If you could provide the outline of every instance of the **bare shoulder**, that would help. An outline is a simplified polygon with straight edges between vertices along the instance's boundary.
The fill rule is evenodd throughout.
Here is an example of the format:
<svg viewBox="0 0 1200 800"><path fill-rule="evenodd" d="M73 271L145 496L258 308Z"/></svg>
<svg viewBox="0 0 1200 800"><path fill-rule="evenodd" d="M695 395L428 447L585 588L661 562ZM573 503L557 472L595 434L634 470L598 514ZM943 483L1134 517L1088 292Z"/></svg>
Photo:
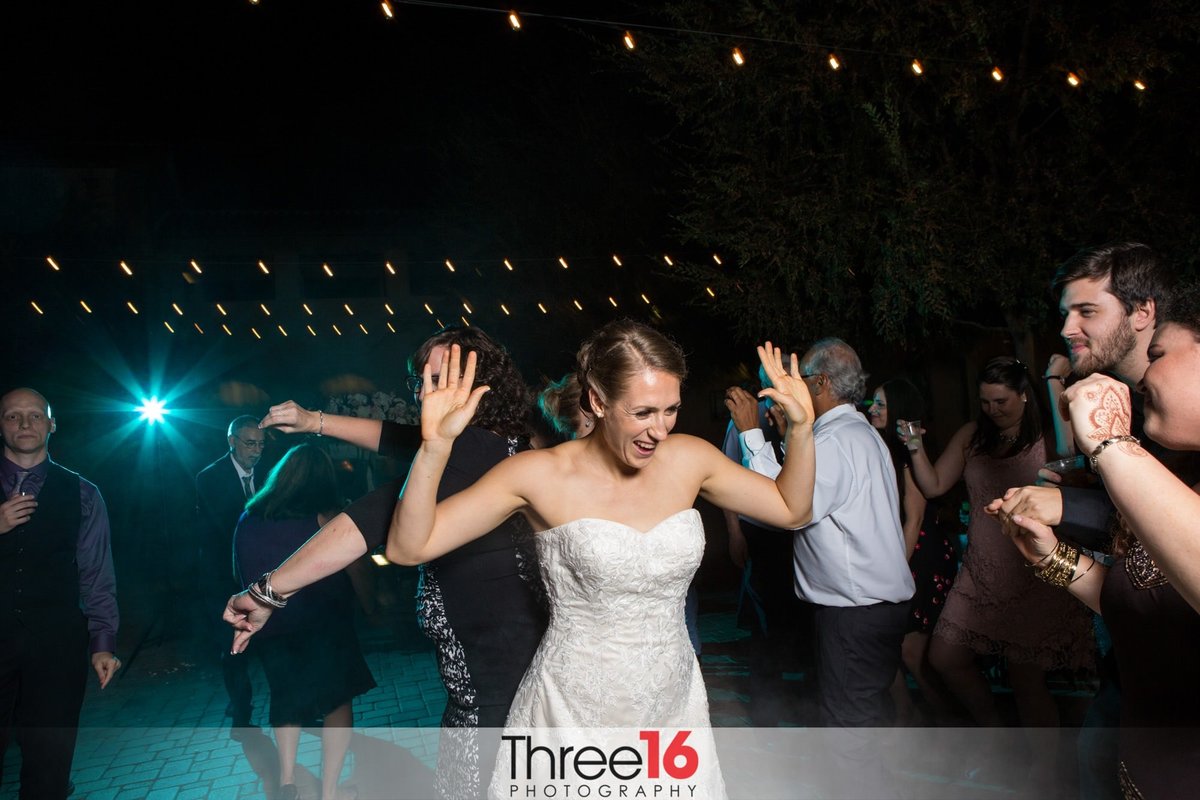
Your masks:
<svg viewBox="0 0 1200 800"><path fill-rule="evenodd" d="M671 433L659 446L660 454L672 461L698 465L715 456L725 458L719 449L706 440L692 435L679 433Z"/></svg>
<svg viewBox="0 0 1200 800"><path fill-rule="evenodd" d="M972 420L961 426L956 432L953 437L953 442L965 449L976 432L978 427L977 422Z"/></svg>

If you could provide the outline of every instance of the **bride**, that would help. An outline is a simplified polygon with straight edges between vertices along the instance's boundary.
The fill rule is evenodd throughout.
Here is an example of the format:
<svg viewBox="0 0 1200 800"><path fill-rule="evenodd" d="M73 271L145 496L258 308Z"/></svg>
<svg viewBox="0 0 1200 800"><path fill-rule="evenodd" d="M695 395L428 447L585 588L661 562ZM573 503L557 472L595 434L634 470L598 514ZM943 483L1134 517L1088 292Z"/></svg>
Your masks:
<svg viewBox="0 0 1200 800"><path fill-rule="evenodd" d="M763 390L788 414L787 461L776 482L736 465L708 442L686 435L669 435L676 422L686 365L679 347L650 327L624 320L599 329L580 349L577 366L584 410L595 418L595 430L589 437L508 458L467 489L437 504L435 492L455 437L465 428L487 386L473 386L476 358L454 346L444 358L435 386L430 366L425 367L421 443L394 516L387 547L388 560L406 564L424 563L463 545L520 511L533 526L543 578L551 601L551 623L509 709L507 728L709 728L708 709L703 680L684 626L683 600L704 548L704 531L693 505L697 496L784 529L802 527L810 517L814 471L811 400L797 371L785 372L781 353L768 345L758 351L774 389Z"/></svg>
<svg viewBox="0 0 1200 800"><path fill-rule="evenodd" d="M470 487L438 503L435 495L455 438L467 427L487 386L474 386L476 356L454 344L437 365L425 364L420 444L391 524L386 552L389 561L408 565L429 562L485 534L516 512L531 522L551 605L551 623L510 708L507 729L581 729L654 728L709 729L708 707L702 677L684 624L684 596L704 549L704 530L693 504L698 495L716 505L784 529L800 528L810 520L815 475L811 399L793 358L790 372L783 367L783 354L768 342L757 351L772 388L761 391L783 409L789 421L785 442L789 457L774 481L736 465L711 444L686 434L669 435L676 422L686 365L680 347L652 328L627 320L607 324L584 343L577 357L583 406L596 420L591 436L505 459ZM285 564L258 583L258 593L284 598L318 577ZM234 649L239 650L257 627L232 604L225 617L238 629ZM713 772L705 793L722 796L719 772ZM673 741L664 733L662 747L669 753Z"/></svg>

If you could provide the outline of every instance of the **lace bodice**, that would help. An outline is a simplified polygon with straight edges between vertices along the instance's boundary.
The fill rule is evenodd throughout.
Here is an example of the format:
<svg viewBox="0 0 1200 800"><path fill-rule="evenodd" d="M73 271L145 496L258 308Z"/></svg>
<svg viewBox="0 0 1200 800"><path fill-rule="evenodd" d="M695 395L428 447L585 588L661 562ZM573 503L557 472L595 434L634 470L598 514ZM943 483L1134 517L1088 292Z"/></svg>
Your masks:
<svg viewBox="0 0 1200 800"><path fill-rule="evenodd" d="M684 623L684 597L704 550L704 535L698 512L690 508L665 519L646 532L607 520L585 518L538 533L536 538L540 567L550 604L551 622L510 711L509 725L612 726L708 724L707 703L698 665Z"/></svg>
<svg viewBox="0 0 1200 800"><path fill-rule="evenodd" d="M696 777L696 797L719 798L726 795L711 736L706 692L698 662L687 634L684 616L685 596L704 551L704 532L698 512L691 508L672 515L645 531L605 519L583 518L535 535L539 562L550 605L550 623L510 709L506 730L555 728L559 730L669 728L689 729L705 770ZM493 781L493 796L511 796L498 790L503 782ZM502 774L503 761L498 762L497 780ZM538 735L554 737L555 732L544 731Z"/></svg>

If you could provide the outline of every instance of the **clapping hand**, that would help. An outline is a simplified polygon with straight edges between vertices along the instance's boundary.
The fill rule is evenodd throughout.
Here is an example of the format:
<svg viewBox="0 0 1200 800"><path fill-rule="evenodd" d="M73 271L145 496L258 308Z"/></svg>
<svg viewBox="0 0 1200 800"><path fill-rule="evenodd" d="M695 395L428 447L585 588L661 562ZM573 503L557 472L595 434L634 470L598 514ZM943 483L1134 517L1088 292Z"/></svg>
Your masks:
<svg viewBox="0 0 1200 800"><path fill-rule="evenodd" d="M1020 489L1009 489L1003 498L995 499L985 507L985 512L999 519L1003 531L1014 543L1028 563L1035 564L1044 560L1057 546L1058 540L1052 529L1043 522L1025 514L1011 513L1010 510L1023 502Z"/></svg>
<svg viewBox="0 0 1200 800"><path fill-rule="evenodd" d="M423 389L421 403L421 425L422 437L425 442L451 442L471 423L481 398L491 388L485 385L473 386L476 368L476 353L472 351L468 353L464 370L461 364L461 346L455 344L443 355L435 387L433 379L433 365L427 361L423 370Z"/></svg>
<svg viewBox="0 0 1200 800"><path fill-rule="evenodd" d="M791 370L785 369L782 351L768 342L756 348L765 374L771 386L761 390L757 396L770 398L774 403L783 408L789 423L789 427L797 425L811 425L815 419L815 412L811 396L799 370L799 360L795 354L791 355Z"/></svg>

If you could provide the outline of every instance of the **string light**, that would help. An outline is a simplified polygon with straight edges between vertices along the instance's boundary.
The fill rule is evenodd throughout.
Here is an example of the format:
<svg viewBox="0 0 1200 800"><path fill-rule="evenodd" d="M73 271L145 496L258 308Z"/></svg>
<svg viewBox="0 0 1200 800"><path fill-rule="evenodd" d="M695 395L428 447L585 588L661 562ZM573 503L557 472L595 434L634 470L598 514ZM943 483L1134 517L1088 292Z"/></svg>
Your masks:
<svg viewBox="0 0 1200 800"><path fill-rule="evenodd" d="M60 271L60 267L51 256L47 256L46 260L50 267L55 271Z"/></svg>
<svg viewBox="0 0 1200 800"><path fill-rule="evenodd" d="M569 268L567 262L564 257L558 257L558 262L564 270Z"/></svg>
<svg viewBox="0 0 1200 800"><path fill-rule="evenodd" d="M323 263L322 268L326 275L331 278L334 277L333 272L329 265L327 263Z"/></svg>
<svg viewBox="0 0 1200 800"><path fill-rule="evenodd" d="M176 312L179 316L183 316L183 312L178 304L172 301L171 306Z"/></svg>
<svg viewBox="0 0 1200 800"><path fill-rule="evenodd" d="M166 328L171 334L175 334L175 331L168 321L164 320L163 323Z"/></svg>
<svg viewBox="0 0 1200 800"><path fill-rule="evenodd" d="M646 304L650 304L650 300L643 292L640 296Z"/></svg>
<svg viewBox="0 0 1200 800"><path fill-rule="evenodd" d="M308 331L313 337L317 336L316 332L313 328L311 324L307 325L306 326L306 327Z"/></svg>
<svg viewBox="0 0 1200 800"><path fill-rule="evenodd" d="M124 273L128 276L133 277L133 271L126 262L123 260L119 262L120 267Z"/></svg>
<svg viewBox="0 0 1200 800"><path fill-rule="evenodd" d="M612 259L614 263L617 267L622 267L623 265L621 260L617 254L613 254Z"/></svg>
<svg viewBox="0 0 1200 800"><path fill-rule="evenodd" d="M435 317L435 323L439 328L440 329L444 329L445 325L440 319Z"/></svg>
<svg viewBox="0 0 1200 800"><path fill-rule="evenodd" d="M636 42L631 31L626 30L624 33L623 40L625 46L627 50L632 51L636 48Z"/></svg>
<svg viewBox="0 0 1200 800"><path fill-rule="evenodd" d="M608 300L610 303L614 308L618 307L617 301L611 296L610 297L609 295Z"/></svg>
<svg viewBox="0 0 1200 800"><path fill-rule="evenodd" d="M266 264L262 260L258 260L257 264L260 270L264 274L269 275L270 271Z"/></svg>
<svg viewBox="0 0 1200 800"><path fill-rule="evenodd" d="M395 315L394 311L390 304L385 302L384 306L386 311L390 315Z"/></svg>
<svg viewBox="0 0 1200 800"><path fill-rule="evenodd" d="M195 260L191 260L189 263L196 274L204 274L199 264Z"/></svg>
<svg viewBox="0 0 1200 800"><path fill-rule="evenodd" d="M349 316L354 316L354 313L351 307L348 303L344 303L343 306Z"/></svg>
<svg viewBox="0 0 1200 800"><path fill-rule="evenodd" d="M395 329L390 321L386 323L388 329L393 333L397 333L396 329Z"/></svg>
<svg viewBox="0 0 1200 800"><path fill-rule="evenodd" d="M537 306L539 309L543 314L547 314L548 312L545 306L541 302L537 302Z"/></svg>
<svg viewBox="0 0 1200 800"><path fill-rule="evenodd" d="M832 70L836 71L840 69L841 65L840 61L836 55L831 53L829 55L827 60L829 65Z"/></svg>
<svg viewBox="0 0 1200 800"><path fill-rule="evenodd" d="M262 337L260 333L259 333L255 327L251 327L251 331L254 336L261 341Z"/></svg>
<svg viewBox="0 0 1200 800"><path fill-rule="evenodd" d="M705 290L710 296L715 298L715 294L714 292L711 288L706 286Z"/></svg>
<svg viewBox="0 0 1200 800"><path fill-rule="evenodd" d="M193 324L195 328L198 332L199 334L204 335L204 331L197 321L193 323Z"/></svg>
<svg viewBox="0 0 1200 800"><path fill-rule="evenodd" d="M91 307L87 304L85 300L81 299L80 304L82 308L85 312L89 314L93 313Z"/></svg>
<svg viewBox="0 0 1200 800"><path fill-rule="evenodd" d="M44 311L42 309L36 301L31 301L31 304L34 310L40 315L44 315Z"/></svg>
<svg viewBox="0 0 1200 800"><path fill-rule="evenodd" d="M382 11L386 18L390 20L394 18L394 13L390 3L388 0L382 0L381 5Z"/></svg>
<svg viewBox="0 0 1200 800"><path fill-rule="evenodd" d="M343 334L342 333L336 324L331 325L331 326L336 335L340 336Z"/></svg>
<svg viewBox="0 0 1200 800"><path fill-rule="evenodd" d="M1081 83L1080 78L1073 72L1069 72L1066 79L1069 85L1073 87L1078 87Z"/></svg>
<svg viewBox="0 0 1200 800"><path fill-rule="evenodd" d="M448 270L452 273L457 272L452 262L447 258L444 263Z"/></svg>
<svg viewBox="0 0 1200 800"><path fill-rule="evenodd" d="M1004 80L1004 74L998 66L995 66L991 71L991 76L995 82L999 83Z"/></svg>
<svg viewBox="0 0 1200 800"><path fill-rule="evenodd" d="M512 264L509 259L506 258L502 260L504 265L509 272L514 271L514 268Z"/></svg>
<svg viewBox="0 0 1200 800"><path fill-rule="evenodd" d="M227 335L232 337L232 332L228 326L226 324L222 323L221 327L224 332L226 332Z"/></svg>
<svg viewBox="0 0 1200 800"><path fill-rule="evenodd" d="M914 74L919 76L923 74L924 70L920 60L914 59L911 64L911 68Z"/></svg>
<svg viewBox="0 0 1200 800"><path fill-rule="evenodd" d="M271 313L265 303L259 303L260 307L266 316L271 316Z"/></svg>
<svg viewBox="0 0 1200 800"><path fill-rule="evenodd" d="M137 315L140 313L137 308L132 301L127 301L126 305L130 309L133 314Z"/></svg>
<svg viewBox="0 0 1200 800"><path fill-rule="evenodd" d="M471 326L469 320L464 316L460 316L460 320L463 322L464 326L469 327Z"/></svg>
<svg viewBox="0 0 1200 800"><path fill-rule="evenodd" d="M474 313L472 309L469 304L465 301L462 303L462 307L466 310L467 313Z"/></svg>
<svg viewBox="0 0 1200 800"><path fill-rule="evenodd" d="M385 262L385 267L388 273L392 275L398 274L393 266L390 262Z"/></svg>
<svg viewBox="0 0 1200 800"><path fill-rule="evenodd" d="M578 299L573 299L573 303L577 310L581 311L584 309L583 308Z"/></svg>
<svg viewBox="0 0 1200 800"><path fill-rule="evenodd" d="M280 332L284 337L285 337L289 336L287 332L281 324L277 324L277 327Z"/></svg>
<svg viewBox="0 0 1200 800"><path fill-rule="evenodd" d="M302 308L309 316L313 316L313 312L309 305L305 302L306 303L302 303Z"/></svg>
<svg viewBox="0 0 1200 800"><path fill-rule="evenodd" d="M510 316L510 312L509 310L505 304L501 303L500 306L501 309L506 316Z"/></svg>
<svg viewBox="0 0 1200 800"><path fill-rule="evenodd" d="M510 25L514 31L519 31L522 27L520 18L515 10L509 13L508 18Z"/></svg>
<svg viewBox="0 0 1200 800"><path fill-rule="evenodd" d="M368 331L363 323L359 323L359 327L362 331L364 335L368 335Z"/></svg>
<svg viewBox="0 0 1200 800"><path fill-rule="evenodd" d="M432 309L428 303L424 303L423 305L426 311L431 315L435 314L434 313Z"/></svg>
<svg viewBox="0 0 1200 800"><path fill-rule="evenodd" d="M713 260L718 266L721 266L723 262L722 261L718 254L715 253L711 255Z"/></svg>
<svg viewBox="0 0 1200 800"><path fill-rule="evenodd" d="M215 304L216 308L222 316L227 316L227 312L220 302Z"/></svg>
<svg viewBox="0 0 1200 800"><path fill-rule="evenodd" d="M663 258L665 262L668 266L674 266L674 263L670 256L664 253Z"/></svg>
<svg viewBox="0 0 1200 800"><path fill-rule="evenodd" d="M1135 79L1133 82L1133 86L1139 91L1145 91L1147 87L1143 81L1139 79Z"/></svg>
<svg viewBox="0 0 1200 800"><path fill-rule="evenodd" d="M734 47L731 54L734 64L739 67L743 66L745 63L745 59L739 48Z"/></svg>

